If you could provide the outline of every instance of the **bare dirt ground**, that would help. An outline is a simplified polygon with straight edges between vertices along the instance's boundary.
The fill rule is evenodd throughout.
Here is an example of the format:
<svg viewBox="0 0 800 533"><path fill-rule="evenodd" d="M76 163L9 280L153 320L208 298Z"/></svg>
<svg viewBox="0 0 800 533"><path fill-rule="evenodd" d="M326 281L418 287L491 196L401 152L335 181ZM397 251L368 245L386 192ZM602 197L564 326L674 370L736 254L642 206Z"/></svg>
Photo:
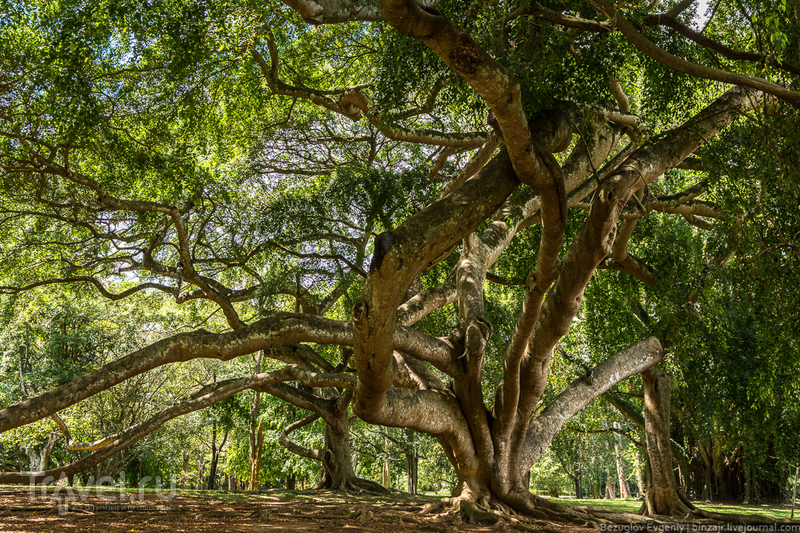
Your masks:
<svg viewBox="0 0 800 533"><path fill-rule="evenodd" d="M180 491L159 497L155 491L145 491L110 489L102 495L93 489L80 493L62 488L55 494L55 487L49 487L44 495L37 486L33 496L29 487L0 487L0 532L94 532L180 532L203 533L207 532L344 533L364 532L387 533L434 531L445 533L468 532L529 531L536 529L550 533L587 533L592 530L568 524L532 522L518 526L500 522L491 526L460 523L460 519L452 515L422 514L425 506L437 500L430 497L414 497L399 493L383 496L338 493L327 491L286 492L277 490L258 493L240 493Z"/></svg>

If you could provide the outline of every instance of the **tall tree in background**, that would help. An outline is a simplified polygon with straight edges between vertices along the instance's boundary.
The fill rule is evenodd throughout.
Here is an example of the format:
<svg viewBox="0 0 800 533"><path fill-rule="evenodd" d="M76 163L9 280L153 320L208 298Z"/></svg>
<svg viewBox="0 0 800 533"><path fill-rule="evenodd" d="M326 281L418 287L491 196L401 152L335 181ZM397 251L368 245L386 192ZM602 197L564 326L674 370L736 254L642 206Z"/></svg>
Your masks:
<svg viewBox="0 0 800 533"><path fill-rule="evenodd" d="M0 410L0 432L31 423L161 365L205 357L227 361L262 350L277 363L266 371L213 383L109 440L108 445L70 465L49 472L0 474L0 482L22 482L87 468L123 449L173 417L214 404L246 388L266 392L323 417L332 442L347 439L348 406L367 423L411 429L437 437L460 480L452 503L473 516L497 509L567 516L528 492L531 467L569 417L616 384L660 362L664 350L656 337L634 336L630 345L591 368L541 407L555 348L578 317L585 290L598 269L614 269L644 285L656 285L662 271L647 263L653 243L672 236L650 223L647 233L635 232L638 221L681 215L683 224L729 237L742 222L724 178L730 173L796 214L797 183L780 157L798 158L785 148L797 140L798 6L717 2L699 33L692 1L652 3L640 9L616 7L602 0L578 3L299 0L282 7L269 2L59 3L42 2L7 4L1 53L9 67L0 86L0 164L3 174L3 292L14 293L64 283L90 284L109 299L120 299L141 291L158 291L180 303L203 299L225 322L160 340L66 384ZM771 190L745 157L719 158L768 131L783 187ZM761 239L782 269L796 257L797 218L784 217ZM681 510L671 486L650 508L654 514ZM738 250L732 242L707 252L710 269ZM769 216L761 197L747 200L749 217ZM491 322L505 306L515 325Z"/></svg>

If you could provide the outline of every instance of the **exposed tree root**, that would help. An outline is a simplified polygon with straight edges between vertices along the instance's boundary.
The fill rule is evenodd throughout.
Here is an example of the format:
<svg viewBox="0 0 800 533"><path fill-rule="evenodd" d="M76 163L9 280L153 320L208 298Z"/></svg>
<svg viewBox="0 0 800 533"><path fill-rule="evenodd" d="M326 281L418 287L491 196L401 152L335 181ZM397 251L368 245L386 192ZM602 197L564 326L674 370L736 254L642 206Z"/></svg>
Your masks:
<svg viewBox="0 0 800 533"><path fill-rule="evenodd" d="M503 500L470 492L461 495L442 499L427 505L423 509L407 513L395 511L381 513L375 518L397 520L399 524L407 523L414 524L425 530L451 533L464 523L487 525L494 531L520 531L544 533L561 533L556 524L570 523L584 528L601 529L616 524L636 524L643 530L654 530L666 526L684 525L688 528L699 523L707 524L732 523L740 524L797 523L786 520L767 519L759 516L730 515L699 510L690 502L684 502L685 506L694 508L684 515L667 516L663 515L647 516L599 508L567 506L523 492L510 496ZM359 508L350 513L357 519L364 520L367 508Z"/></svg>
<svg viewBox="0 0 800 533"><path fill-rule="evenodd" d="M647 495L639 512L640 515L654 517L658 516L685 517L693 515L698 509L692 504L679 496L679 492L675 490L675 494L671 496L668 507L662 503L661 510Z"/></svg>
<svg viewBox="0 0 800 533"><path fill-rule="evenodd" d="M503 521L510 521L513 517L509 514L498 509L486 508L474 502L464 499L456 499L453 503L453 508L456 513L460 514L463 520L471 524L479 523L494 524Z"/></svg>
<svg viewBox="0 0 800 533"><path fill-rule="evenodd" d="M422 515L422 519L406 516L401 513L392 513L391 516L403 521L423 525L430 530L447 531L464 523L490 525L493 530L506 531L510 529L543 533L560 533L553 523L569 523L599 530L614 524L628 525L635 524L645 529L681 524L689 525L698 523L711 524L728 523L745 524L800 523L785 519L769 519L754 515L743 516L709 512L698 509L680 493L681 508L687 511L672 515L643 515L599 508L566 506L534 495L526 491L522 491L504 495L503 499L493 496L466 491L458 496L445 498L425 506L418 516Z"/></svg>
<svg viewBox="0 0 800 533"><path fill-rule="evenodd" d="M479 504L471 496L462 496L445 498L424 508L422 515L432 515L437 514L448 517L455 525L459 525L462 521L467 523L493 525L498 531L506 531L510 527L517 530L551 533L559 533L558 529L552 528L552 522L569 522L584 526L590 521L590 515L582 512L571 512L571 508L558 505L559 511L529 507L521 512L505 502L495 498L483 498Z"/></svg>

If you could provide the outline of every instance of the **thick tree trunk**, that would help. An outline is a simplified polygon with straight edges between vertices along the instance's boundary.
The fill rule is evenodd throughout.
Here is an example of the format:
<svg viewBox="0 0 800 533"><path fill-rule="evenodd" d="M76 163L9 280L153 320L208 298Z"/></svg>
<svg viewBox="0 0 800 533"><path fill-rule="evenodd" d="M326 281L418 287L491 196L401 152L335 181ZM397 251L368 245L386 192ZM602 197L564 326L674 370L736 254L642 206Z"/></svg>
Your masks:
<svg viewBox="0 0 800 533"><path fill-rule="evenodd" d="M353 483L357 479L352 464L352 452L349 435L349 422L345 416L337 425L325 424L325 447L322 459L322 463L325 473L324 477L329 481L323 483L323 487L337 490L349 489L348 483Z"/></svg>
<svg viewBox="0 0 800 533"><path fill-rule="evenodd" d="M692 511L680 497L676 485L672 459L672 448L670 440L670 401L672 386L672 380L666 373L656 367L652 367L642 373L644 387L645 425L647 456L648 484L645 496L645 510L647 515L687 515Z"/></svg>
<svg viewBox="0 0 800 533"><path fill-rule="evenodd" d="M325 424L325 448L322 454L322 464L324 471L323 479L315 486L321 488L328 488L334 490L365 490L373 492L386 492L382 486L372 481L358 477L355 473L353 466L352 451L349 432L350 422L346 414L337 419L336 424Z"/></svg>
<svg viewBox="0 0 800 533"><path fill-rule="evenodd" d="M458 477L452 498L444 499L443 505L453 504L469 519L482 520L480 513L504 512L508 509L537 516L557 516L564 520L574 516L577 511L565 511L557 505L533 496L529 490L531 466L541 455L556 434L573 415L616 383L657 363L664 354L656 338L649 338L613 356L590 371L592 378L582 377L573 382L532 421L527 424L521 438L515 437L522 446L515 448L493 449L492 435L483 435L484 426L481 419L491 414L485 411L476 415L472 425L465 421L462 425L453 427L438 438ZM384 409L394 414L414 412L416 400L406 400L410 394L398 388L388 390ZM433 406L445 409L458 409L457 414L465 413L464 407L442 394L433 392L425 395L425 401L442 402L429 407L434 414ZM440 419L429 416L419 419L419 425L441 423ZM390 417L384 418L379 419L389 423L397 419ZM481 453L481 449L494 450L489 454ZM470 393L466 390L460 390L465 397ZM506 465L506 468L496 468L498 464ZM591 517L582 516L583 523Z"/></svg>
<svg viewBox="0 0 800 533"><path fill-rule="evenodd" d="M294 454L321 462L323 469L323 477L314 485L315 489L350 490L366 490L374 492L385 492L384 488L377 483L357 477L353 468L352 453L349 436L350 421L347 411L347 403L345 402L332 412L328 413L324 420L325 447L321 449L311 449L300 446L291 441L288 436L292 432L319 419L320 415L315 414L291 424L284 430L279 439L279 443Z"/></svg>

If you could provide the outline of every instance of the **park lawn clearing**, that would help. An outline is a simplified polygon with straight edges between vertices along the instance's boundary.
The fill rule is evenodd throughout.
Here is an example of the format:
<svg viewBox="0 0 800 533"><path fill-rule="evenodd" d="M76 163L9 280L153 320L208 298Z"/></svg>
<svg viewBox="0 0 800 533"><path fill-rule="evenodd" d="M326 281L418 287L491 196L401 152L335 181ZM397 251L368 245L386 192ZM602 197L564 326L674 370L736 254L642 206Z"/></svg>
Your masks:
<svg viewBox="0 0 800 533"><path fill-rule="evenodd" d="M449 514L423 514L425 507L438 501L439 497L398 493L384 495L345 493L322 490L290 491L275 489L259 492L237 492L178 490L173 493L158 493L153 490L107 488L103 494L92 486L82 494L67 491L65 486L59 489L58 498L53 498L56 487L48 486L45 495L37 485L34 498L27 486L2 486L0 490L0 533L93 532L137 533L142 532L199 533L215 532L314 533L394 533L432 531L441 533L519 531L538 531L542 533L590 533L598 530L580 525L532 520L523 524L481 525L462 523ZM768 519L788 518L791 507L700 504L703 509L716 512L743 514L758 514ZM572 506L589 507L635 513L642 503L634 499L596 500L555 499L560 503Z"/></svg>
<svg viewBox="0 0 800 533"><path fill-rule="evenodd" d="M0 533L86 532L99 533L111 532L128 533L152 532L189 533L223 532L274 533L353 533L357 532L392 533L431 531L444 533L467 532L493 532L505 530L495 525L454 524L452 516L421 513L426 505L436 502L439 498L395 493L381 496L327 491L287 491L276 489L260 492L234 492L177 490L170 500L159 499L155 491L145 490L141 499L137 489L110 489L105 492L106 501L91 487L82 500L77 493L65 502L66 493L63 487L60 492L61 512L51 497L56 487L49 486L43 498L40 489L32 500L28 486L1 486L0 491ZM546 529L551 533L587 533L591 530L573 525L553 523ZM516 531L516 527L510 526L505 531Z"/></svg>
<svg viewBox="0 0 800 533"><path fill-rule="evenodd" d="M789 519L791 514L791 504L754 504L750 505L727 503L705 503L693 501L694 506L706 511L720 513L742 515L759 515L768 519ZM552 500L564 505L600 508L637 514L643 503L635 498L601 499L553 498ZM795 519L800 518L800 513L796 508L795 513Z"/></svg>

